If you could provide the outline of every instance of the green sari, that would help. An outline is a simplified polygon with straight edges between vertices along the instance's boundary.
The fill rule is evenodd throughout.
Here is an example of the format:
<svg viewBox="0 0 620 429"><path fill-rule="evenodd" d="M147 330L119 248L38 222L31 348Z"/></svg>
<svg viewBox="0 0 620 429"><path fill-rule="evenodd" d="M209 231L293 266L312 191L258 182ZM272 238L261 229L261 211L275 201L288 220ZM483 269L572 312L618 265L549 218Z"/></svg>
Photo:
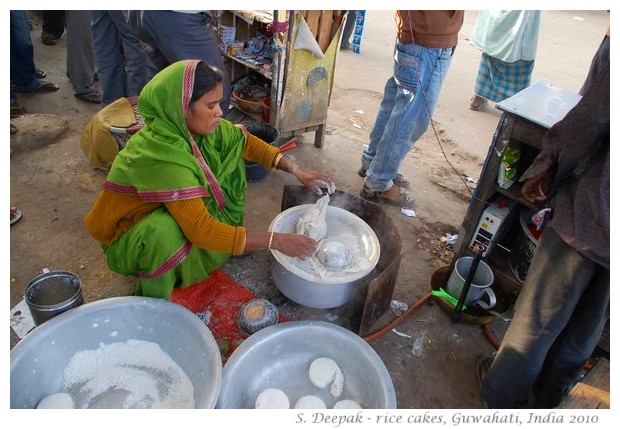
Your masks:
<svg viewBox="0 0 620 429"><path fill-rule="evenodd" d="M185 116L192 93L196 60L187 60L175 63L158 73L144 88L139 97L138 107L145 120L145 126L129 140L126 146L116 157L104 186L110 192L137 194L146 202L163 202L200 197L213 218L229 225L242 226L247 183L244 162L242 157L245 141L242 131L229 121L222 120L215 133L207 136L191 136L185 121ZM202 249L192 246L166 208L162 206L138 222L110 246L102 245L109 266L113 271L126 275L138 275L135 294L169 299L174 287L185 287L205 279L228 260L231 254Z"/></svg>

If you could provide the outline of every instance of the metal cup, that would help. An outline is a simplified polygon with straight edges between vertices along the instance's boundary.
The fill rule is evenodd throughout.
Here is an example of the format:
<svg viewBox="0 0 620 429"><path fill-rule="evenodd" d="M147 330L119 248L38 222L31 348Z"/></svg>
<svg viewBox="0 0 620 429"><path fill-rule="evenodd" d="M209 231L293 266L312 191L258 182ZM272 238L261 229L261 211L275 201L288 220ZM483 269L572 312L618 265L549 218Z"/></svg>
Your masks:
<svg viewBox="0 0 620 429"><path fill-rule="evenodd" d="M475 274L471 283L470 289L464 302L467 307L478 305L484 309L492 309L496 304L496 297L494 291L490 288L494 280L494 276L492 270L484 261L480 261ZM473 257L467 256L459 258L456 262L454 269L448 280L446 291L452 296L458 299L473 261ZM485 294L488 296L488 303L482 299Z"/></svg>

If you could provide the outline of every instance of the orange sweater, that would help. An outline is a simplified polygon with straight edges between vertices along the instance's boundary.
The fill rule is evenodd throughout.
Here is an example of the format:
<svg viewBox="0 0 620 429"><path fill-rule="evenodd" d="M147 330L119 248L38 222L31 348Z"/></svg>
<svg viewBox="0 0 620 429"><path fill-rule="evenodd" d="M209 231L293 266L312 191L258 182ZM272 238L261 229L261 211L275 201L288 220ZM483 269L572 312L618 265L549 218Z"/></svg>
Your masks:
<svg viewBox="0 0 620 429"><path fill-rule="evenodd" d="M103 189L84 221L87 230L92 237L103 244L111 245L125 232L144 217L163 205L167 208L191 243L198 247L238 255L244 252L246 237L246 230L243 226L236 227L223 223L212 218L200 198L162 203L142 201L138 195L118 194ZM248 133L246 145L242 155L244 159L262 164L265 168L272 168L279 152L277 148Z"/></svg>

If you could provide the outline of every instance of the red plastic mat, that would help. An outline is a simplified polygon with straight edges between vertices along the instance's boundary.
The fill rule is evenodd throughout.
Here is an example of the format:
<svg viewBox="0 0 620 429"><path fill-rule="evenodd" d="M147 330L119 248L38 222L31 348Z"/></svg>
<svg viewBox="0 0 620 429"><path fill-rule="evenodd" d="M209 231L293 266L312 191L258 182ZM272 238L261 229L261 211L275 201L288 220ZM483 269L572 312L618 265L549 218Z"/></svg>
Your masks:
<svg viewBox="0 0 620 429"><path fill-rule="evenodd" d="M247 336L239 330L237 319L238 314L244 304L256 298L256 296L241 285L233 280L220 270L216 270L206 280L181 289L175 288L169 300L183 306L201 317L216 338L223 338L231 340L228 355L233 352L235 348L239 346ZM287 320L280 316L279 321Z"/></svg>

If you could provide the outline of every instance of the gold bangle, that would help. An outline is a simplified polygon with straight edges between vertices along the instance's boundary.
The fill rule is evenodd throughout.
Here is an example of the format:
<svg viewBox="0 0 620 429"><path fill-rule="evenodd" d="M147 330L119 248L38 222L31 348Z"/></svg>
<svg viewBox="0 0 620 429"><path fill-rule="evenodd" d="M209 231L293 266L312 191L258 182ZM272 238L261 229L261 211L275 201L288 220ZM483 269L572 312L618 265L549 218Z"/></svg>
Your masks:
<svg viewBox="0 0 620 429"><path fill-rule="evenodd" d="M270 232L270 235L268 244L267 249L270 250L271 250L272 243L274 232L272 232L274 231Z"/></svg>
<svg viewBox="0 0 620 429"><path fill-rule="evenodd" d="M283 156L283 154L279 152L275 159L274 164L274 169L278 169L277 168Z"/></svg>

